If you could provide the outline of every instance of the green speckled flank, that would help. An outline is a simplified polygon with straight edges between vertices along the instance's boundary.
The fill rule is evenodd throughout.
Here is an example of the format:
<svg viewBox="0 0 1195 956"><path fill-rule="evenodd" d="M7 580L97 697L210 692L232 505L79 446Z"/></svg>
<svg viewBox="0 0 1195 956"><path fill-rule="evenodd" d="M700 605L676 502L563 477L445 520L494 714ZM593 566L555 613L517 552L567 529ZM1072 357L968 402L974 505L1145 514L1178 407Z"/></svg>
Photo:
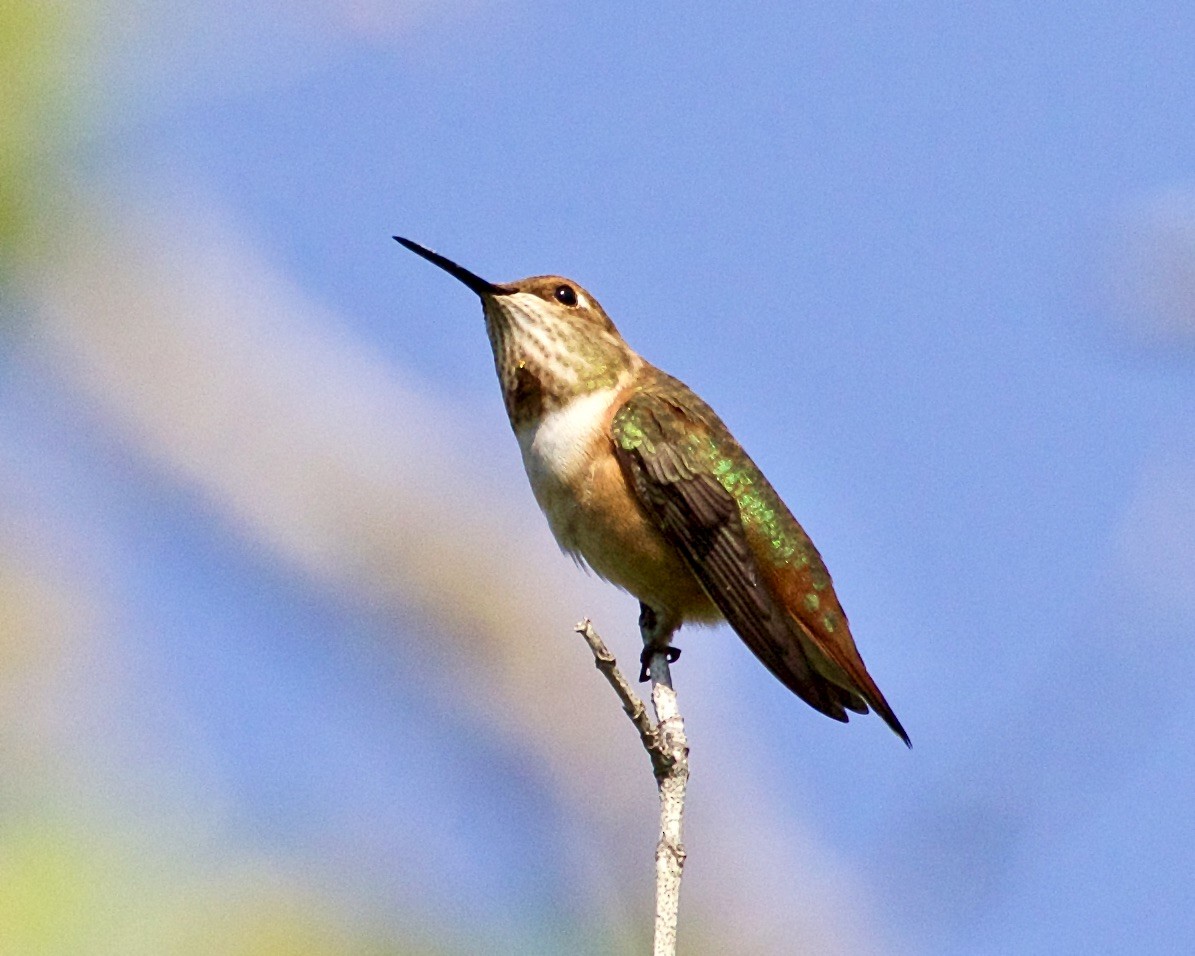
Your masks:
<svg viewBox="0 0 1195 956"><path fill-rule="evenodd" d="M829 579L814 547L766 479L709 408L679 382L658 372L660 379L651 383L651 392L663 399L657 404L628 405L619 413L616 430L620 445L626 451L641 449L651 456L656 440L674 443L688 469L694 472L711 474L736 501L744 528L751 537L767 543L761 550L777 566L808 569L813 590L822 591L829 587ZM810 594L811 611L815 612L822 604L818 594ZM677 408L675 415L661 413L670 403ZM665 391L655 391L661 384L671 386Z"/></svg>
<svg viewBox="0 0 1195 956"><path fill-rule="evenodd" d="M807 567L811 562L811 544L792 518L774 490L750 460L736 448L735 453L727 454L720 450L712 439L702 440L713 463L712 469L722 486L736 498L744 526L749 532L759 535L768 542L768 554L775 564Z"/></svg>
<svg viewBox="0 0 1195 956"><path fill-rule="evenodd" d="M633 451L646 446L650 452L651 444L644 429L639 421L627 415L623 415L620 419L620 427L616 430L620 447L626 451Z"/></svg>

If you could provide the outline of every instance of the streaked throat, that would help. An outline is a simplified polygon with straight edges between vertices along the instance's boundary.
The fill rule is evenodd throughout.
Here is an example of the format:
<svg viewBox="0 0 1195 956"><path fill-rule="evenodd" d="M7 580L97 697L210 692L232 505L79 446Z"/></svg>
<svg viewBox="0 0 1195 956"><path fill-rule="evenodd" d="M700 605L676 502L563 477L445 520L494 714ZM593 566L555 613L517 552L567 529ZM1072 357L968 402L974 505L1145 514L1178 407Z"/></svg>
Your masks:
<svg viewBox="0 0 1195 956"><path fill-rule="evenodd" d="M567 404L574 397L613 387L630 364L633 355L625 343L605 330L572 319L532 293L513 293L487 297L484 302L486 325L507 410L516 431L523 425Z"/></svg>

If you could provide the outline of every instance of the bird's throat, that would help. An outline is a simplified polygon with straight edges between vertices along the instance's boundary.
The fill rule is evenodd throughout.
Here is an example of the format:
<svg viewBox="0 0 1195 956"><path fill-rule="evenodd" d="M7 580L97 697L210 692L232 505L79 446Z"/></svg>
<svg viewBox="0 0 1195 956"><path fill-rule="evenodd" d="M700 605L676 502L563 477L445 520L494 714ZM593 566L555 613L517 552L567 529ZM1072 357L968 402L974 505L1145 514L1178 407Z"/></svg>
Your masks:
<svg viewBox="0 0 1195 956"><path fill-rule="evenodd" d="M507 411L516 432L581 398L597 391L612 388L631 367L634 355L622 340L594 328L572 323L532 295L502 295L485 302L486 323Z"/></svg>

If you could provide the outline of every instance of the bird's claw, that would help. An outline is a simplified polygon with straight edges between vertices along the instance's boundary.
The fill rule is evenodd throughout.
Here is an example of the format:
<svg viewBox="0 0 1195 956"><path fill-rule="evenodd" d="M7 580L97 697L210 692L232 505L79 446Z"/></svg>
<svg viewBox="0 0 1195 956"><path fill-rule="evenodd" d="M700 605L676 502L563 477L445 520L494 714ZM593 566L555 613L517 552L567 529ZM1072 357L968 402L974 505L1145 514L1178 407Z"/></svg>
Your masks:
<svg viewBox="0 0 1195 956"><path fill-rule="evenodd" d="M647 682L650 678L650 660L656 653L663 653L668 664L675 663L681 655L681 649L670 645L660 648L648 644L644 647L641 653L641 671L639 677L639 682Z"/></svg>

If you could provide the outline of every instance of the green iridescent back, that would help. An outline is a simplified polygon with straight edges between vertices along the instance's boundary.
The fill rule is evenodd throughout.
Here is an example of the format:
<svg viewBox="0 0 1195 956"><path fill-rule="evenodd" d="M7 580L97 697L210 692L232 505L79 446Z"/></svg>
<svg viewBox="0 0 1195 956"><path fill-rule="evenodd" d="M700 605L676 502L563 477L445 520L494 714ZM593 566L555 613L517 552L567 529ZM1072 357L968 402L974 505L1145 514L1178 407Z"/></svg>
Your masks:
<svg viewBox="0 0 1195 956"><path fill-rule="evenodd" d="M744 529L750 539L758 559L766 560L776 566L804 570L810 574L812 587L819 591L830 586L830 577L816 548L761 471L733 437L714 411L682 382L654 368L614 416L612 423L613 438L626 452L642 448L651 455L658 445L669 444L688 472L711 474L736 501Z"/></svg>

